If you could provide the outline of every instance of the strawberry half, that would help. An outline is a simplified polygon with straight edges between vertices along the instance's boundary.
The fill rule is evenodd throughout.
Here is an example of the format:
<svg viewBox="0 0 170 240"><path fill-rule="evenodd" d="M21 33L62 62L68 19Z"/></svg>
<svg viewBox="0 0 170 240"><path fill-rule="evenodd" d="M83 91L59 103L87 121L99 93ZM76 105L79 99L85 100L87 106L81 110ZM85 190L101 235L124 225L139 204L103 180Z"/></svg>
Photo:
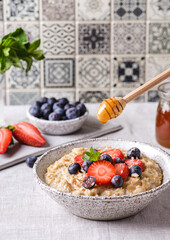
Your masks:
<svg viewBox="0 0 170 240"><path fill-rule="evenodd" d="M123 160L124 159L124 155L120 149L109 149L101 153L101 156L104 152L105 153L111 156L113 161L114 163L117 156L118 157L122 159Z"/></svg>
<svg viewBox="0 0 170 240"><path fill-rule="evenodd" d="M0 154L1 154L5 153L8 147L12 140L12 132L8 129L0 129Z"/></svg>
<svg viewBox="0 0 170 240"><path fill-rule="evenodd" d="M81 155L77 155L74 159L74 161L80 164L81 167L84 161L82 158L83 155L84 157L84 154L79 154Z"/></svg>
<svg viewBox="0 0 170 240"><path fill-rule="evenodd" d="M30 123L26 122L20 122L22 123L15 124L13 125L14 129L13 135L16 140L22 143L33 146L38 147L43 146L46 142L46 141L43 137L39 131L35 126Z"/></svg>
<svg viewBox="0 0 170 240"><path fill-rule="evenodd" d="M126 179L129 175L130 172L129 169L125 163L119 163L114 165L116 171L116 175L120 175L123 179Z"/></svg>
<svg viewBox="0 0 170 240"><path fill-rule="evenodd" d="M145 165L141 160L132 158L130 159L125 160L126 165L127 163L128 168L130 168L135 165L139 166L143 169L141 170L144 171L146 167Z"/></svg>
<svg viewBox="0 0 170 240"><path fill-rule="evenodd" d="M106 184L110 182L112 178L116 173L114 166L108 161L103 160L99 160L90 165L90 166L87 172L88 174L88 176L92 176L95 177L96 181L96 183L102 185Z"/></svg>

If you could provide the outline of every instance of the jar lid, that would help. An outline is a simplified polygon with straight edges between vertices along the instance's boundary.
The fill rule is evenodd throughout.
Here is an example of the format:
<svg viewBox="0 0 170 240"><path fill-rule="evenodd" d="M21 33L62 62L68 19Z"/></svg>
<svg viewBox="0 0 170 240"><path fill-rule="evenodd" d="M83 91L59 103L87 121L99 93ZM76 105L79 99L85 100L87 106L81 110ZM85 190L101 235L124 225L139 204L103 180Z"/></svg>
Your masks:
<svg viewBox="0 0 170 240"><path fill-rule="evenodd" d="M158 94L160 97L161 98L166 99L164 100L170 101L170 82L165 82L167 83L164 83L160 85L159 84L158 90Z"/></svg>

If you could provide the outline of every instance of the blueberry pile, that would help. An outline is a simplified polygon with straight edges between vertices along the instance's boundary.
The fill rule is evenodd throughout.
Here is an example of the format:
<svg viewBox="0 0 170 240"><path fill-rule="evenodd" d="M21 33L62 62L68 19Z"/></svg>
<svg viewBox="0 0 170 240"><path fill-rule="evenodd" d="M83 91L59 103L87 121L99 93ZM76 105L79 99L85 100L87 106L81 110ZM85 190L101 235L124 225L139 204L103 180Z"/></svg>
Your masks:
<svg viewBox="0 0 170 240"><path fill-rule="evenodd" d="M66 98L62 98L58 99L58 100L53 97L51 98L43 97L38 101L34 102L30 109L29 108L29 113L35 117L46 120L54 121L67 120L74 119L79 117L85 114L86 110L87 112L85 105L79 102L77 102L69 103L68 99Z"/></svg>

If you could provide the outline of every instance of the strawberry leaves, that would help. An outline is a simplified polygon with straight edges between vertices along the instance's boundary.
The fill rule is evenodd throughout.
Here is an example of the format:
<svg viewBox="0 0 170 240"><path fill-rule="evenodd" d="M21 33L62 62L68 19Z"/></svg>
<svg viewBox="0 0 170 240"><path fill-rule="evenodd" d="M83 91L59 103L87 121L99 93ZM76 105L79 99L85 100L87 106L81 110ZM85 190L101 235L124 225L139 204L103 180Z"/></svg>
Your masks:
<svg viewBox="0 0 170 240"><path fill-rule="evenodd" d="M24 67L22 63L24 60L27 64L26 70L26 76L31 67L34 59L39 61L45 58L43 54L43 50L38 49L40 45L40 39L37 40L32 43L28 43L26 35L22 28L18 28L17 30L12 33L7 34L7 35L0 39L0 74L2 74L6 72L12 66L18 67L19 68L24 69Z"/></svg>
<svg viewBox="0 0 170 240"><path fill-rule="evenodd" d="M84 152L84 156L81 158L84 160L91 160L89 161L94 162L100 160L100 152L96 151L95 153L92 147L90 149L90 152Z"/></svg>

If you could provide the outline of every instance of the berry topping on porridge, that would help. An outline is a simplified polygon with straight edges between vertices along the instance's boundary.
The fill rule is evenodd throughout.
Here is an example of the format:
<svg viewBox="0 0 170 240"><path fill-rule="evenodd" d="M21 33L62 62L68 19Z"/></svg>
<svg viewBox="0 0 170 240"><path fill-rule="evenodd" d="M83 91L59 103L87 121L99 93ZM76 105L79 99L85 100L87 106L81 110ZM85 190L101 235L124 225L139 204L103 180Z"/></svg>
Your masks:
<svg viewBox="0 0 170 240"><path fill-rule="evenodd" d="M102 149L84 148L74 148L71 153L64 155L62 158L58 159L48 167L45 176L45 182L50 186L62 191L80 195L97 196L114 196L135 194L149 190L158 186L162 183L162 178L163 178L161 169L158 164L141 153L140 149L133 147L127 151L118 148L114 149L108 146Z"/></svg>

